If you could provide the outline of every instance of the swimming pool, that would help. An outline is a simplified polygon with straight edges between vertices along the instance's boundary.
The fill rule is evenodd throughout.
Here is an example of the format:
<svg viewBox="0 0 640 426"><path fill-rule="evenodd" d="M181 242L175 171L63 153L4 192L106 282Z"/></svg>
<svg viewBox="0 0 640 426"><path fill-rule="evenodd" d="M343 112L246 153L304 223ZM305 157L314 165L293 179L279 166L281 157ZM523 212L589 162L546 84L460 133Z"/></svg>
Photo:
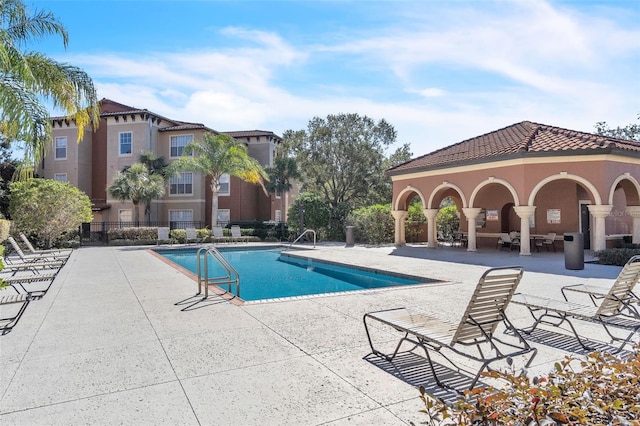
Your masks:
<svg viewBox="0 0 640 426"><path fill-rule="evenodd" d="M370 289L418 284L435 281L427 279L405 276L398 276L374 270L366 270L304 258L291 256L280 249L219 249L221 253L238 272L240 276L240 297L246 301L254 301ZM191 250L157 250L160 255L192 272L197 274L197 249ZM225 272L215 261L209 261L209 277L220 276Z"/></svg>

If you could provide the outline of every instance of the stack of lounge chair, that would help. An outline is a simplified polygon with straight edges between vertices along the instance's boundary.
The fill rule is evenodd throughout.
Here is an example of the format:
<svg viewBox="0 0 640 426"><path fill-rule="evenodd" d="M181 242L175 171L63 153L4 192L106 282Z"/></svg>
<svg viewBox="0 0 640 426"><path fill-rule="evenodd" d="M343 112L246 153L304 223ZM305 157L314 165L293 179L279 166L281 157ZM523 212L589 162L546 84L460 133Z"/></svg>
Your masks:
<svg viewBox="0 0 640 426"><path fill-rule="evenodd" d="M43 297L48 291L61 268L66 264L72 253L72 249L36 250L26 236L21 233L20 237L30 252L25 253L15 239L11 236L7 237L15 253L4 257L5 268L0 272L0 278L6 286L0 290L0 335L6 334L12 330L18 322L30 302Z"/></svg>

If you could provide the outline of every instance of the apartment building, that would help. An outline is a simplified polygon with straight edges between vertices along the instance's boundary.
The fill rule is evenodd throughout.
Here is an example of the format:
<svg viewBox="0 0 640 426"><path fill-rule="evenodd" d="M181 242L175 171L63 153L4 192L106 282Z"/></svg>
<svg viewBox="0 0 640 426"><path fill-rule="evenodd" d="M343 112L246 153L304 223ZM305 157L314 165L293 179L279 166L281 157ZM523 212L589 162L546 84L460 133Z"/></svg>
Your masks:
<svg viewBox="0 0 640 426"><path fill-rule="evenodd" d="M37 172L42 177L68 182L86 193L91 198L94 214L93 224L112 223L124 224L134 221L133 206L130 201L121 202L112 198L107 190L117 172L139 161L140 154L148 151L170 163L182 155L182 151L187 144L202 137L205 132L220 133L202 124L171 119L144 109L135 108L107 99L101 99L100 125L96 131L86 128L82 142L77 143L77 127L73 121L63 117L52 117L53 131L52 146L43 159ZM212 196L208 179L198 173L184 172L168 181L164 197L152 202L149 219L154 223L159 223L182 227L191 222L196 226L210 226ZM279 221L285 219L282 210L283 204L279 194L266 195L260 186L244 182L237 177L223 176L219 198L218 222L223 223L236 223L252 221ZM275 160L276 150L282 139L271 131L254 130L225 132L247 146L249 155L257 159L263 167L271 166ZM140 221L144 223L144 206L140 206Z"/></svg>

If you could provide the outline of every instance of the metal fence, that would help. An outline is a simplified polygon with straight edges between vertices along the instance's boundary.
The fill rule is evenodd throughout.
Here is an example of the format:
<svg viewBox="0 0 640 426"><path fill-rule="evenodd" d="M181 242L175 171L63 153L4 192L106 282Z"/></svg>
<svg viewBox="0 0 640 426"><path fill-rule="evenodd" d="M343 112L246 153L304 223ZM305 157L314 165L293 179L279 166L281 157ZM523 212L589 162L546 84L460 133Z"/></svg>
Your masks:
<svg viewBox="0 0 640 426"><path fill-rule="evenodd" d="M151 221L147 223L146 221L134 222L117 221L115 222L94 222L82 224L80 237L82 245L98 245L107 243L107 233L109 230L135 227L168 227L171 229L201 228L205 226L202 221Z"/></svg>

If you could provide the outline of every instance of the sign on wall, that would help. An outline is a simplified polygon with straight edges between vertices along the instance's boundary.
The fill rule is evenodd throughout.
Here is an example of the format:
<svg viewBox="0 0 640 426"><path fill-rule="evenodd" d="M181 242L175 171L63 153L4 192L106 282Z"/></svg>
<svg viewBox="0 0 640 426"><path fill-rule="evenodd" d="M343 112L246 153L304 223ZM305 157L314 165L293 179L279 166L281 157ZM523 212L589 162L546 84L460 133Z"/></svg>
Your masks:
<svg viewBox="0 0 640 426"><path fill-rule="evenodd" d="M487 210L486 213L486 221L490 221L495 222L499 221L498 210Z"/></svg>
<svg viewBox="0 0 640 426"><path fill-rule="evenodd" d="M561 213L560 209L547 209L547 223L550 224L560 224L561 222Z"/></svg>

